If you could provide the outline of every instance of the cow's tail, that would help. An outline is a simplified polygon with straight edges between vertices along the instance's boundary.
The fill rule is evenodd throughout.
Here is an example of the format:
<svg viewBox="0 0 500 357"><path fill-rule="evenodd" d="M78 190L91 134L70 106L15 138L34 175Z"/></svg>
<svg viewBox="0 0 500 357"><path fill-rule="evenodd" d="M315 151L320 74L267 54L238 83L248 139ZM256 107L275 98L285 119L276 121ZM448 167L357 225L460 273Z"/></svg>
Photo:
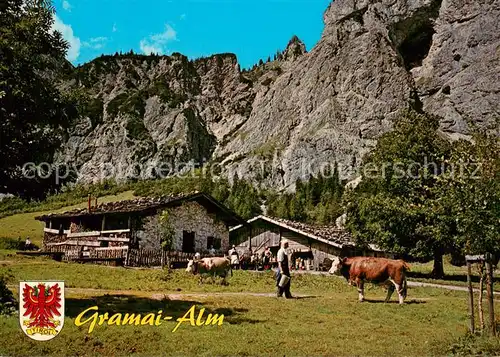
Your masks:
<svg viewBox="0 0 500 357"><path fill-rule="evenodd" d="M408 271L410 271L410 267L411 268L409 264L408 263L403 261L403 268L405 272Z"/></svg>

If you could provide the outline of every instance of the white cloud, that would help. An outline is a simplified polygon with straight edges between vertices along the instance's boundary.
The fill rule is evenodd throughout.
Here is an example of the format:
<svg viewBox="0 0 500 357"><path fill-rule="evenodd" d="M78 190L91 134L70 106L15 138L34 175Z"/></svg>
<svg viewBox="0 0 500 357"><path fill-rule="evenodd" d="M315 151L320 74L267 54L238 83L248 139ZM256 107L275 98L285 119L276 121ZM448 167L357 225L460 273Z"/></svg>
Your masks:
<svg viewBox="0 0 500 357"><path fill-rule="evenodd" d="M81 44L85 47L86 47L94 49L101 49L105 47L108 41L108 38L106 37L96 37L94 38L90 38L89 41L86 41Z"/></svg>
<svg viewBox="0 0 500 357"><path fill-rule="evenodd" d="M62 6L64 10L69 11L71 11L72 6L71 5L67 0L63 0L62 2Z"/></svg>
<svg viewBox="0 0 500 357"><path fill-rule="evenodd" d="M140 41L140 48L143 53L148 55L151 54L162 54L164 53L164 49L161 47L150 44L147 40L144 39Z"/></svg>
<svg viewBox="0 0 500 357"><path fill-rule="evenodd" d="M73 62L77 60L80 54L81 42L79 38L74 35L71 25L64 24L60 18L55 14L55 20L52 26L52 31L57 31L61 33L63 37L69 44L69 48L66 56L69 61Z"/></svg>
<svg viewBox="0 0 500 357"><path fill-rule="evenodd" d="M167 51L166 45L173 41L178 41L177 37L177 33L171 25L167 24L165 26L165 31L161 33L152 35L148 38L140 40L140 48L143 53L148 54L154 53L163 54Z"/></svg>
<svg viewBox="0 0 500 357"><path fill-rule="evenodd" d="M105 42L109 39L106 37L95 37L97 38L92 38L91 37L90 42L94 43L99 42Z"/></svg>
<svg viewBox="0 0 500 357"><path fill-rule="evenodd" d="M117 32L118 28L117 30L117 25L118 24L114 23L112 28L112 32Z"/></svg>

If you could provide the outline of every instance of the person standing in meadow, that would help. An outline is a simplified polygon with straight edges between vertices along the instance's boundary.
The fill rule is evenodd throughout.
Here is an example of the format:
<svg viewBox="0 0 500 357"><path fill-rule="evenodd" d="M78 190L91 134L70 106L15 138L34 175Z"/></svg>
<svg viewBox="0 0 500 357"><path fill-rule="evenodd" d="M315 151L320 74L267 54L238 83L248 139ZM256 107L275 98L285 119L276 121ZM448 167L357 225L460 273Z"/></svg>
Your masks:
<svg viewBox="0 0 500 357"><path fill-rule="evenodd" d="M290 291L291 281L291 276L289 266L289 259L288 254L286 250L288 248L289 244L287 240L283 240L281 243L281 247L277 255L278 266L277 281L277 297L281 297L284 293L287 299L293 298ZM283 285L282 283L282 278L286 281Z"/></svg>

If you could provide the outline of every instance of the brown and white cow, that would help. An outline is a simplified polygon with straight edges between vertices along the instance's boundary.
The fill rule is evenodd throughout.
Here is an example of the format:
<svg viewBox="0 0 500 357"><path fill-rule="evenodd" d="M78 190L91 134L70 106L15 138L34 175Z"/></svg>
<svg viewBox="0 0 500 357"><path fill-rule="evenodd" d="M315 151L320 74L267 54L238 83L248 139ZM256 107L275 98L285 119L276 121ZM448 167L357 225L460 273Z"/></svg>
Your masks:
<svg viewBox="0 0 500 357"><path fill-rule="evenodd" d="M203 276L210 275L214 280L216 276L220 276L225 280L227 275L230 270L232 276L232 272L230 260L228 258L216 257L208 257L210 258L195 259L189 261L186 271L195 274L193 275L200 274L200 283L201 283Z"/></svg>
<svg viewBox="0 0 500 357"><path fill-rule="evenodd" d="M385 303L389 301L395 288L399 297L399 303L403 304L407 294L406 272L411 268L408 264L402 260L395 260L383 258L367 257L340 258L336 257L333 261L329 274L339 274L345 277L350 285L356 285L358 290L360 303L364 300L364 282L379 283L390 283Z"/></svg>

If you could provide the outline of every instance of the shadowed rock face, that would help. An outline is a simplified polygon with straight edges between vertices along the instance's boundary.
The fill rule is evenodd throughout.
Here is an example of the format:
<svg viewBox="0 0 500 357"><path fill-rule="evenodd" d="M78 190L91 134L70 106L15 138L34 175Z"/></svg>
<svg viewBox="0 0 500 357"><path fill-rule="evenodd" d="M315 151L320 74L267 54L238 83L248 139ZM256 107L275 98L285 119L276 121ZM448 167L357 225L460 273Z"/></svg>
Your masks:
<svg viewBox="0 0 500 357"><path fill-rule="evenodd" d="M481 125L499 116L500 68L499 32L500 4L493 0L335 0L324 13L325 30L318 44L307 54L304 44L295 36L277 59L248 71L240 71L235 55L224 54L191 61L178 54L167 57L122 57L98 59L78 69L70 85L83 84L98 101L97 109L76 126L58 160L74 164L80 171L80 181L100 179L100 165L112 163L114 177L123 178L133 176L133 164L141 164L141 174L154 176L156 171L147 169L162 165L165 170L179 171L181 163L210 161L221 164L223 174L230 176L234 173L276 187L292 187L298 177L307 178L310 173L318 172L324 163L340 162L343 175L348 177L361 162L361 157L373 147L378 137L388 130L400 110L410 106L443 116L442 130L451 134L467 134L466 120L470 120Z"/></svg>

